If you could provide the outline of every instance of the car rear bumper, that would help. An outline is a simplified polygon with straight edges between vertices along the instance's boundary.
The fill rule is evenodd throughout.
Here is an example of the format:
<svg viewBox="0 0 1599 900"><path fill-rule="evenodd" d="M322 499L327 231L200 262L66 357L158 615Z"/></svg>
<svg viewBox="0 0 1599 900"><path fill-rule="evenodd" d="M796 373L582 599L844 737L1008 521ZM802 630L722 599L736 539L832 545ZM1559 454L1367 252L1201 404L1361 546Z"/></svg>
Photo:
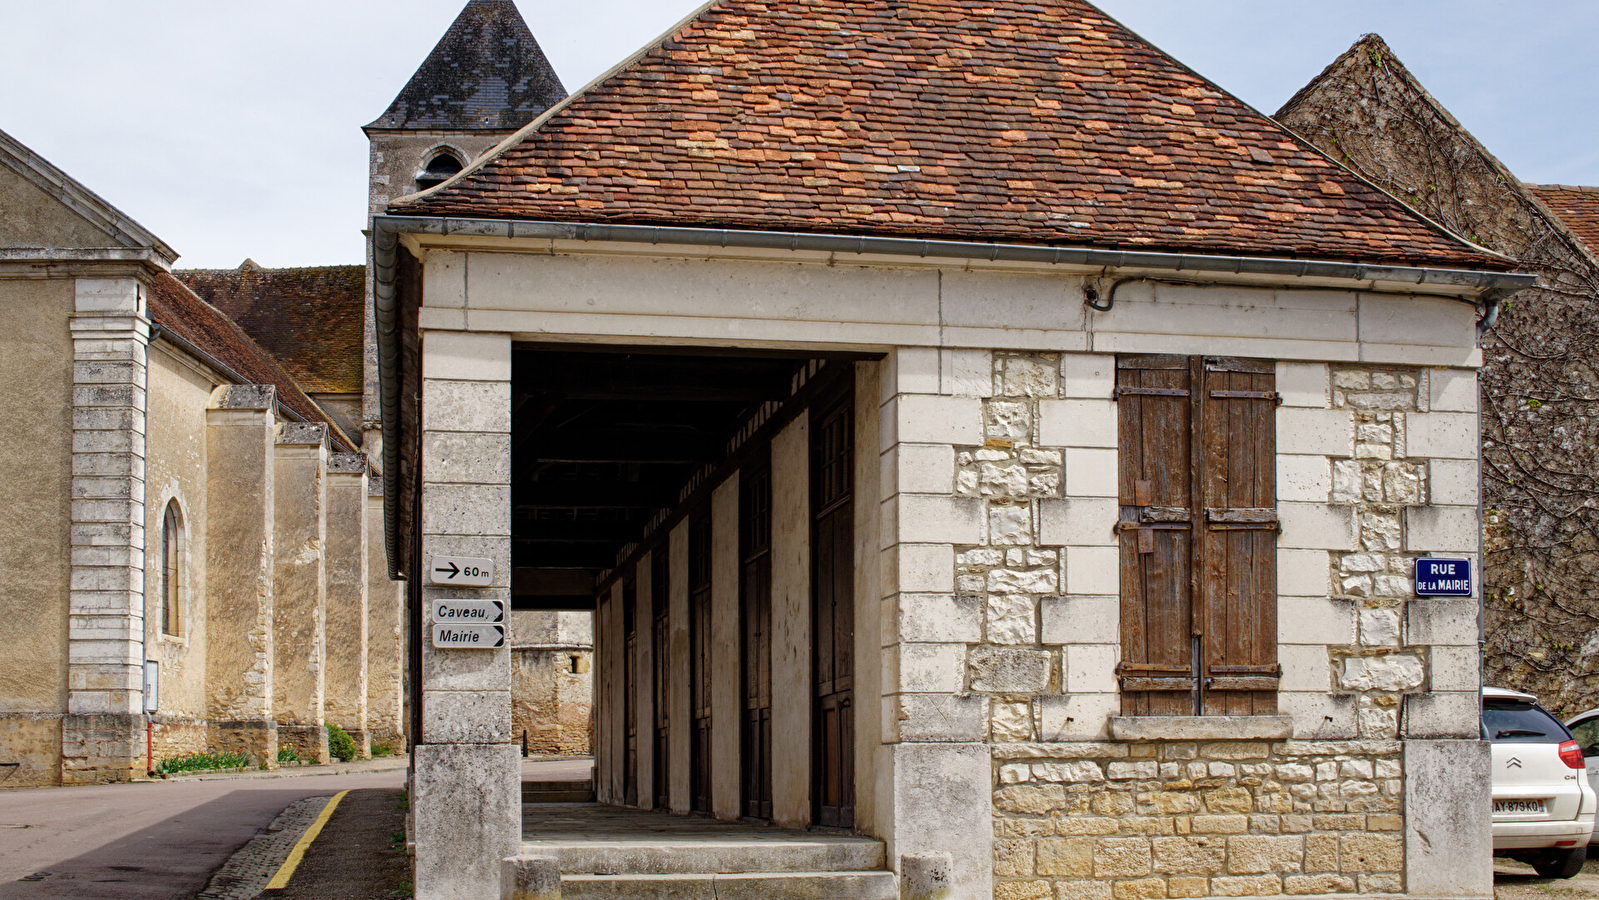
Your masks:
<svg viewBox="0 0 1599 900"><path fill-rule="evenodd" d="M1561 821L1515 822L1496 822L1492 823L1493 845L1494 850L1548 848L1567 841L1571 847L1586 846L1594 835L1595 817L1591 814L1583 814L1572 820Z"/></svg>

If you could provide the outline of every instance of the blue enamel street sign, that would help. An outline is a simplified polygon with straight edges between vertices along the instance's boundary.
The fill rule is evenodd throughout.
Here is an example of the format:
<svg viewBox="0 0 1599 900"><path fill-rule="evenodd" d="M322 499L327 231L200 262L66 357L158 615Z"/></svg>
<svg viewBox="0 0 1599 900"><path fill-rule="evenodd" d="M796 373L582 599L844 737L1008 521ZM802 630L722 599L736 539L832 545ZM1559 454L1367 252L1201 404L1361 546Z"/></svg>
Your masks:
<svg viewBox="0 0 1599 900"><path fill-rule="evenodd" d="M1462 558L1423 557L1415 560L1416 596L1469 597L1473 595L1471 567L1469 560Z"/></svg>

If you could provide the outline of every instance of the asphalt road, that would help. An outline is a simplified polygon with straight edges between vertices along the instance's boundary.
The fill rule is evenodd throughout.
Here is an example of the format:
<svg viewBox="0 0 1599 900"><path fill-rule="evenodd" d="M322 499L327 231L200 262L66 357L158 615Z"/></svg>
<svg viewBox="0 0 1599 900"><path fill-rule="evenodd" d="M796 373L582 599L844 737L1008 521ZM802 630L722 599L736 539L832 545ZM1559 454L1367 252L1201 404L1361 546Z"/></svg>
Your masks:
<svg viewBox="0 0 1599 900"><path fill-rule="evenodd" d="M190 897L205 887L212 873L292 802L309 796L330 795L344 789L403 788L404 769L376 773L33 789L0 792L0 898L73 898L79 900L174 900ZM38 880L20 880L48 872Z"/></svg>

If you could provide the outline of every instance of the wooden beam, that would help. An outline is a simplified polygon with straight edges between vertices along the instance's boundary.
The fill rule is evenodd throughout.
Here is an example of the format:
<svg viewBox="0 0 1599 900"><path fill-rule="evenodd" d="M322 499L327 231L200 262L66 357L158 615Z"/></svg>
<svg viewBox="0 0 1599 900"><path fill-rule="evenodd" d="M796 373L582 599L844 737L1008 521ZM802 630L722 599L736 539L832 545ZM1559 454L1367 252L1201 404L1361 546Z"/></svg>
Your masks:
<svg viewBox="0 0 1599 900"><path fill-rule="evenodd" d="M543 519L539 520L520 520L512 523L512 541L531 541L561 543L602 543L618 546L640 538L645 522L575 522Z"/></svg>
<svg viewBox="0 0 1599 900"><path fill-rule="evenodd" d="M525 461L562 462L706 463L718 459L721 442L699 434L663 430L603 429L584 430L564 429L533 434L519 452Z"/></svg>
<svg viewBox="0 0 1599 900"><path fill-rule="evenodd" d="M680 478L669 482L642 481L638 482L604 482L522 481L514 487L513 505L517 510L545 508L584 509L616 508L621 509L659 509L675 504L681 488Z"/></svg>

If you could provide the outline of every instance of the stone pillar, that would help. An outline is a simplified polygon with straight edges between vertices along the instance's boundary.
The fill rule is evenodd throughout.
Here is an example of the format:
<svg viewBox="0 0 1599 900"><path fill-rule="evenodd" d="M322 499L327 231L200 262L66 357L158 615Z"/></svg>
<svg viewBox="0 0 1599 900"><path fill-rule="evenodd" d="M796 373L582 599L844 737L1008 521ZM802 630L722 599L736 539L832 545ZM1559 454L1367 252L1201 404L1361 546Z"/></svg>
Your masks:
<svg viewBox="0 0 1599 900"><path fill-rule="evenodd" d="M855 829L872 835L887 817L879 814L876 772L888 769L888 749L883 742L883 611L881 511L882 449L880 407L880 364L859 361L855 366L855 499L854 503L855 615L854 727L856 740Z"/></svg>
<svg viewBox="0 0 1599 900"><path fill-rule="evenodd" d="M689 611L688 585L689 581L689 531L686 519L674 528L668 538L670 588L668 597L671 658L667 698L670 705L669 796L671 812L686 813L692 809L692 764L691 753L692 718L690 686Z"/></svg>
<svg viewBox="0 0 1599 900"><path fill-rule="evenodd" d="M887 745L878 782L883 821L892 822L889 844L890 863L909 872L926 854L949 854L949 897L967 900L990 897L993 877L991 755L986 743L988 699L967 690L968 646L983 640L984 611L980 598L956 593L956 547L984 544L988 539L982 500L955 495L956 447L984 447L983 397L992 395L992 358L989 352L901 348L884 361L881 371L883 478L881 507L885 617L882 739Z"/></svg>
<svg viewBox="0 0 1599 900"><path fill-rule="evenodd" d="M741 677L740 553L739 547L740 479L736 473L713 491L711 507L712 525L712 633L710 637L712 668L711 702L712 706L711 776L712 810L718 818L732 821L741 817L742 770L740 763L742 714Z"/></svg>
<svg viewBox="0 0 1599 900"><path fill-rule="evenodd" d="M231 385L217 389L206 417L207 488L206 529L208 533L206 571L206 660L211 744L215 750L243 753L270 767L276 765L277 739L273 713L274 635L275 389L271 386Z"/></svg>
<svg viewBox="0 0 1599 900"><path fill-rule="evenodd" d="M76 279L75 312L69 324L73 345L73 472L71 488L71 556L67 710L62 727L62 784L124 781L144 771L142 695L143 679L146 366L149 331L145 287L134 278Z"/></svg>
<svg viewBox="0 0 1599 900"><path fill-rule="evenodd" d="M330 455L327 480L326 570L327 634L326 717L350 734L361 757L370 755L368 723L368 558L366 511L366 457L359 453Z"/></svg>
<svg viewBox="0 0 1599 900"><path fill-rule="evenodd" d="M413 807L416 840L415 889L417 900L494 897L501 893L501 862L520 849L520 765L518 745L512 742L510 642L497 649L437 649L431 646L431 622L424 622L420 672L422 733L413 753ZM511 346L509 336L426 332L423 337L421 557L425 568L434 555L493 559L494 581L484 588L422 588L425 604L443 598L511 600L510 514Z"/></svg>
<svg viewBox="0 0 1599 900"><path fill-rule="evenodd" d="M382 476L373 474L368 478L366 492L366 569L368 602L367 651L367 726L370 744L399 752L407 748L404 702L406 658L405 647L406 624L405 583L389 579L384 530Z"/></svg>
<svg viewBox="0 0 1599 900"><path fill-rule="evenodd" d="M326 580L325 568L328 437L326 424L286 423L279 426L275 450L274 541L274 708L280 749L293 748L303 762L325 763L329 759L325 724Z"/></svg>
<svg viewBox="0 0 1599 900"><path fill-rule="evenodd" d="M772 644L773 820L782 827L808 828L812 810L811 766L812 754L812 615L810 542L811 537L809 464L810 442L808 417L802 416L776 435L771 446L772 512Z"/></svg>

